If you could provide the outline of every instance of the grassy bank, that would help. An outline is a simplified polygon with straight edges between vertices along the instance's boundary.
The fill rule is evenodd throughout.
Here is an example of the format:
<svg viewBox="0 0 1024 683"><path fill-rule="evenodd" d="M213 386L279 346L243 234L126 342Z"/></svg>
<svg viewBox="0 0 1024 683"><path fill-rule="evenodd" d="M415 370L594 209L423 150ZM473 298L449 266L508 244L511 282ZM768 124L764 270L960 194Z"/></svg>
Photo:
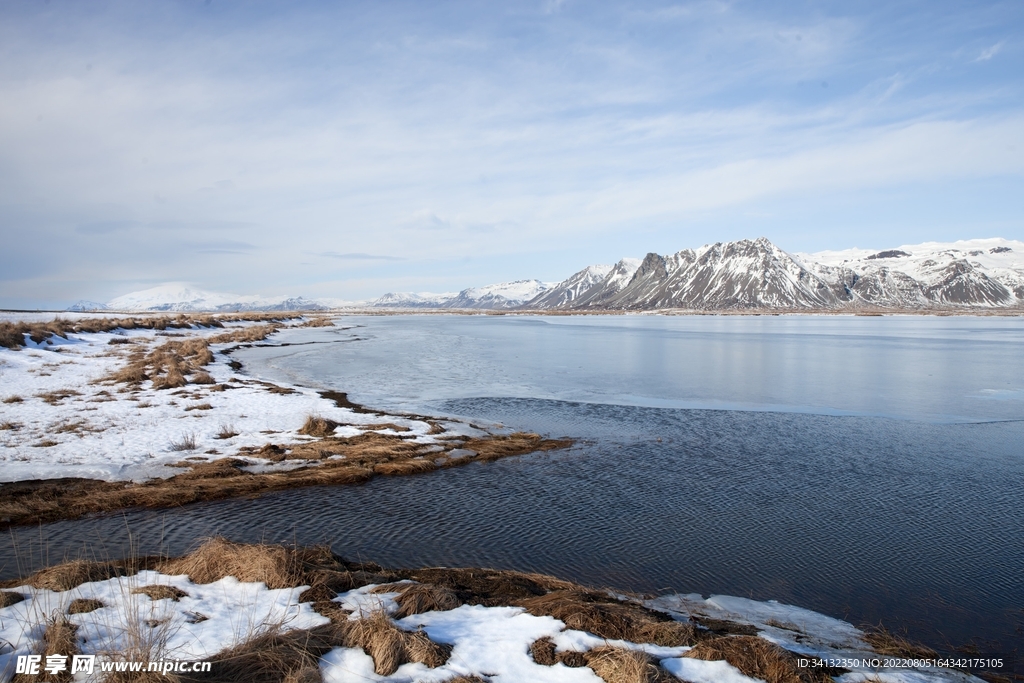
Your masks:
<svg viewBox="0 0 1024 683"><path fill-rule="evenodd" d="M0 526L48 522L131 508L161 508L308 486L358 484L377 476L401 476L567 446L569 441L544 439L535 434L493 432L453 420L380 412L352 402L344 393L281 385L246 376L230 354L241 346L274 343L273 336L284 330L335 327L327 317L280 314L213 316L152 316L0 323L0 363L5 379L0 405L0 472L8 481L0 485ZM348 340L343 329L314 331L323 343Z"/></svg>

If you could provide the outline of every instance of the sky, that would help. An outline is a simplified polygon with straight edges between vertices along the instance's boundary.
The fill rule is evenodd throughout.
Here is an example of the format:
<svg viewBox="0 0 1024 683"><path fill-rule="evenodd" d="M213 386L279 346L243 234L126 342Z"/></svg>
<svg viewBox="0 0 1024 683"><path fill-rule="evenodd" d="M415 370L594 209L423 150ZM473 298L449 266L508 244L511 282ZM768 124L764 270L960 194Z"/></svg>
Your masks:
<svg viewBox="0 0 1024 683"><path fill-rule="evenodd" d="M215 291L364 300L392 291L448 291L516 279L560 280L587 265L745 238L767 237L787 251L864 248L985 237L1024 238L1024 3L979 1L603 2L597 0L293 2L251 0L0 0L0 308L62 308L80 299L102 301L172 280Z"/></svg>

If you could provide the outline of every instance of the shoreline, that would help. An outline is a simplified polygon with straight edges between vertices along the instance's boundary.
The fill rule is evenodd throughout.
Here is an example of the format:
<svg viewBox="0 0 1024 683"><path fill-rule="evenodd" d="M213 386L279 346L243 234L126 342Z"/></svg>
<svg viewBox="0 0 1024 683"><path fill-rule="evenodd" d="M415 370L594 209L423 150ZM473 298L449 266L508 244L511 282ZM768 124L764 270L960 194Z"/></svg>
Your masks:
<svg viewBox="0 0 1024 683"><path fill-rule="evenodd" d="M42 569L25 578L0 583L0 634L12 647L0 655L0 677L19 654L86 654L104 661L202 660L212 663L210 673L172 676L176 681L228 680L342 683L360 680L475 682L491 680L602 681L609 683L666 683L677 680L791 683L858 683L875 679L900 683L980 681L965 672L924 665L902 667L896 660L924 660L937 655L882 630L864 631L837 619L792 606L723 596L668 595L654 598L595 589L545 575L493 569L433 567L394 570L371 563L352 563L322 547L239 544L215 537L182 557L148 556L101 562L73 561ZM843 666L813 667L806 662L819 657L843 661ZM240 621L222 608L226 603L247 616ZM141 633L146 637L118 638L117 633Z"/></svg>
<svg viewBox="0 0 1024 683"><path fill-rule="evenodd" d="M7 348L0 349L0 375L4 380L0 409L0 456L6 481L0 484L0 527L56 521L132 508L170 508L193 502L248 496L306 486L356 484L377 476L408 475L539 451L569 447L572 441L484 428L451 419L379 411L351 402L344 393L267 382L237 374L242 365L230 357L235 349L266 341L280 330L302 328L329 329L345 334L324 316L249 314L234 316L153 316L129 319L87 319L8 325ZM22 348L10 348L18 339L22 336Z"/></svg>

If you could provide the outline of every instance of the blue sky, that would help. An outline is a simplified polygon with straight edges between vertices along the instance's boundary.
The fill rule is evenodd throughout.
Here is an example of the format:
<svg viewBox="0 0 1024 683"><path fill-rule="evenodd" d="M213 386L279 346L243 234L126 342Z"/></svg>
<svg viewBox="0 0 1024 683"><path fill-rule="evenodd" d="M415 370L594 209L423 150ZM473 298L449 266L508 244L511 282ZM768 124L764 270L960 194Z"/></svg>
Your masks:
<svg viewBox="0 0 1024 683"><path fill-rule="evenodd" d="M393 291L443 291L519 278L561 279L588 264L760 235L793 252L997 236L1024 240L1024 2L582 2L309 2L5 0L0 7L0 307L63 306L82 298L101 301L163 281L184 281L213 290L362 299Z"/></svg>

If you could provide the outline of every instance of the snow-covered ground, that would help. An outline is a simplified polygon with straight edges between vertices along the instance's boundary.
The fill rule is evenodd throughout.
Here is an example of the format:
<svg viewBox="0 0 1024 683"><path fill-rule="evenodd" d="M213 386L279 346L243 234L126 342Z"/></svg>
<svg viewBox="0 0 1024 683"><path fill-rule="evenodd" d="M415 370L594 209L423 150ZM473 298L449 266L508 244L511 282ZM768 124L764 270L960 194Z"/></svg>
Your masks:
<svg viewBox="0 0 1024 683"><path fill-rule="evenodd" d="M374 425L389 423L408 429L401 434L408 441L430 445L438 441L429 422L400 416L365 414L339 407L309 388L289 387L293 394L274 393L268 386L231 370L229 357L218 352L235 344L211 344L215 360L205 367L217 384L210 385L190 384L179 389L154 390L148 380L133 392L125 384L106 383L101 380L125 364L129 353L140 346L149 349L179 337L138 329L92 334L74 334L37 345L26 338L26 347L19 350L0 348L0 482L65 477L139 481L152 478L167 478L184 470L166 466L186 458L211 459L235 454L242 447L310 440L296 433L309 415L318 415L342 424L335 436L354 436ZM253 323L229 323L222 329L167 330L171 334L210 337ZM450 433L471 433L467 425L444 423ZM288 460L275 466L256 458L249 458L260 468L289 466ZM135 343L110 344L111 339L130 340ZM390 429L375 429L382 434L398 434ZM238 432L235 437L219 438L222 433ZM196 447L182 449L192 439Z"/></svg>
<svg viewBox="0 0 1024 683"><path fill-rule="evenodd" d="M196 584L184 575L172 576L144 570L135 575L82 584L64 592L21 586L6 590L22 595L23 601L0 609L0 681L10 680L17 656L41 651L45 623L53 614L66 613L73 599L97 599L103 607L66 617L77 626L78 652L107 661L121 661L142 640L147 652L138 659L202 661L260 634L312 628L329 622L307 603L298 602L305 586L271 590L261 583L242 583L228 576L208 584ZM586 651L606 645L645 652L676 677L694 683L755 683L726 661L707 661L683 656L691 649L603 639L565 626L564 622L549 616L533 616L519 607L462 605L454 609L416 614L393 621L403 631L422 631L434 642L452 645L451 654L443 665L431 669L420 663L405 663L389 676L377 675L372 657L359 647L336 647L319 660L324 683L353 683L369 681L440 683L459 676L481 676L493 682L601 683L591 668L538 665L529 654L532 642L550 637L558 651ZM760 636L796 652L839 658L876 658L851 625L797 607L728 597L668 596L647 603L682 618L694 613L755 625ZM896 669L853 667L837 681L844 683L872 680L887 683L980 683L979 679L957 671L936 668ZM396 593L373 594L373 584L340 594L334 601L358 620L376 610L394 615ZM153 599L137 589L156 585L174 587L177 596ZM100 681L98 666L92 676L77 675L79 681Z"/></svg>

